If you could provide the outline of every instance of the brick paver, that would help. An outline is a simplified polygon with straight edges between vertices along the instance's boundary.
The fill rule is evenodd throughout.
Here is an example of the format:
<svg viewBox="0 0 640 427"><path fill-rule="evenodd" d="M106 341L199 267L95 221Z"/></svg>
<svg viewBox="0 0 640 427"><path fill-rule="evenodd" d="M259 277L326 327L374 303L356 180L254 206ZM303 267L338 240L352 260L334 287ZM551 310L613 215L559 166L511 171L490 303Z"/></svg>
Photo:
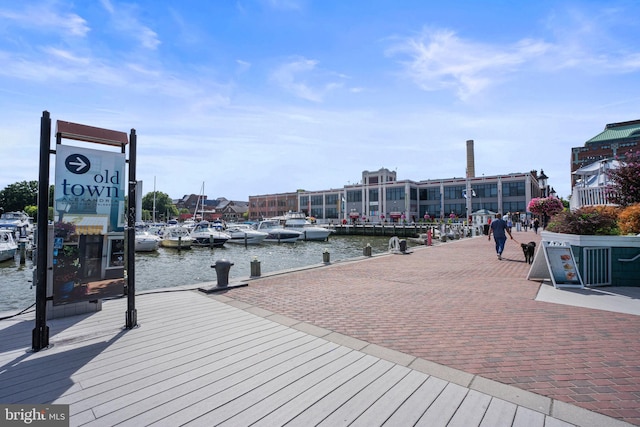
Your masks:
<svg viewBox="0 0 640 427"><path fill-rule="evenodd" d="M525 280L529 270L519 245L509 240L502 261L497 260L492 242L480 236L416 250L412 254L375 257L361 262L338 264L325 268L300 271L252 281L249 287L236 289L227 295L237 300L372 343L543 395L635 424L640 426L640 316L534 301L541 283ZM539 236L531 232L515 232L513 237L520 242L539 241Z"/></svg>

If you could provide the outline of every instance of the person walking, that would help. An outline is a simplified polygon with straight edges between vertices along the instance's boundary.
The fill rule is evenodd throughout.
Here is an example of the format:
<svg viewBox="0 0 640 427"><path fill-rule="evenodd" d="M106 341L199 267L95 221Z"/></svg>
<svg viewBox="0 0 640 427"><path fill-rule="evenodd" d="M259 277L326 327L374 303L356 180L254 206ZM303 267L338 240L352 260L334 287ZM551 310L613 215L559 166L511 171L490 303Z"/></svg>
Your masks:
<svg viewBox="0 0 640 427"><path fill-rule="evenodd" d="M533 222L533 227L535 234L537 234L540 223L538 218L535 218Z"/></svg>
<svg viewBox="0 0 640 427"><path fill-rule="evenodd" d="M491 223L489 231L488 240L491 240L491 234L495 235L494 236L495 246L498 259L501 260L502 258L502 253L504 249L507 238L507 233L512 240L511 231L506 222L502 219L500 214L498 212L495 219Z"/></svg>

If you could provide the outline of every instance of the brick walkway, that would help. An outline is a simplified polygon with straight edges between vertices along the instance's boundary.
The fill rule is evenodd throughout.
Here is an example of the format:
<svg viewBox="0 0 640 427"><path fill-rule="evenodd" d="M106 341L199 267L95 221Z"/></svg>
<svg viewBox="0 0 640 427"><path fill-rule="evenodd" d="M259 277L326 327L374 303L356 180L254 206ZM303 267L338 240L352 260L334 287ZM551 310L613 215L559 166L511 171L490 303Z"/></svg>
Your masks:
<svg viewBox="0 0 640 427"><path fill-rule="evenodd" d="M235 289L227 294L231 298L353 337L578 406L640 426L640 316L534 301L541 283L525 280L529 269L518 244L508 241L502 262L496 258L493 242L481 237L450 242L434 247L416 249L412 254L375 257L360 262L336 264L323 268L300 271L253 280L248 287ZM514 232L514 238L519 242L539 241L539 236L531 232Z"/></svg>

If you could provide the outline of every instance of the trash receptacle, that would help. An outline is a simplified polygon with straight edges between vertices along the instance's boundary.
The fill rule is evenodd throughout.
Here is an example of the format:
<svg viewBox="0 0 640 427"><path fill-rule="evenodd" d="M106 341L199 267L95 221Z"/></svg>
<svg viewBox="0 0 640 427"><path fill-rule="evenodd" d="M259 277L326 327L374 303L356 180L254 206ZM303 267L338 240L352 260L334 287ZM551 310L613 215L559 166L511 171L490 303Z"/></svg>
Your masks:
<svg viewBox="0 0 640 427"><path fill-rule="evenodd" d="M484 235L488 235L489 234L489 230L490 226L489 224L484 224L483 227L483 233Z"/></svg>
<svg viewBox="0 0 640 427"><path fill-rule="evenodd" d="M400 252L405 253L407 249L407 242L405 239L401 239L399 242L399 246Z"/></svg>
<svg viewBox="0 0 640 427"><path fill-rule="evenodd" d="M217 260L211 267L215 269L217 277L217 287L226 287L228 284L228 282L230 268L235 264L225 259Z"/></svg>

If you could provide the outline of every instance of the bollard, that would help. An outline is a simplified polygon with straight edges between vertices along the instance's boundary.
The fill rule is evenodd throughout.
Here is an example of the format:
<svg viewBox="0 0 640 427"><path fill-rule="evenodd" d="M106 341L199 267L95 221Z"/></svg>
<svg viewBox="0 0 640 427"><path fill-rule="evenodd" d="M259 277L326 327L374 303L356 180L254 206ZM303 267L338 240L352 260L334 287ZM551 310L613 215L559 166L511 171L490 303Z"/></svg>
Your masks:
<svg viewBox="0 0 640 427"><path fill-rule="evenodd" d="M369 243L364 247L363 251L363 255L369 257L373 256L372 255L372 249Z"/></svg>
<svg viewBox="0 0 640 427"><path fill-rule="evenodd" d="M23 241L19 243L19 258L20 258L19 262L22 266L23 265L26 263L26 242Z"/></svg>
<svg viewBox="0 0 640 427"><path fill-rule="evenodd" d="M257 277L261 276L261 268L260 261L256 258L258 257L254 257L250 264L251 277Z"/></svg>
<svg viewBox="0 0 640 427"><path fill-rule="evenodd" d="M329 263L330 261L330 252L326 249L324 249L323 254L323 262L325 263Z"/></svg>
<svg viewBox="0 0 640 427"><path fill-rule="evenodd" d="M226 287L228 284L229 269L235 264L225 259L223 259L215 262L211 267L216 270L217 280L217 287L220 288Z"/></svg>

